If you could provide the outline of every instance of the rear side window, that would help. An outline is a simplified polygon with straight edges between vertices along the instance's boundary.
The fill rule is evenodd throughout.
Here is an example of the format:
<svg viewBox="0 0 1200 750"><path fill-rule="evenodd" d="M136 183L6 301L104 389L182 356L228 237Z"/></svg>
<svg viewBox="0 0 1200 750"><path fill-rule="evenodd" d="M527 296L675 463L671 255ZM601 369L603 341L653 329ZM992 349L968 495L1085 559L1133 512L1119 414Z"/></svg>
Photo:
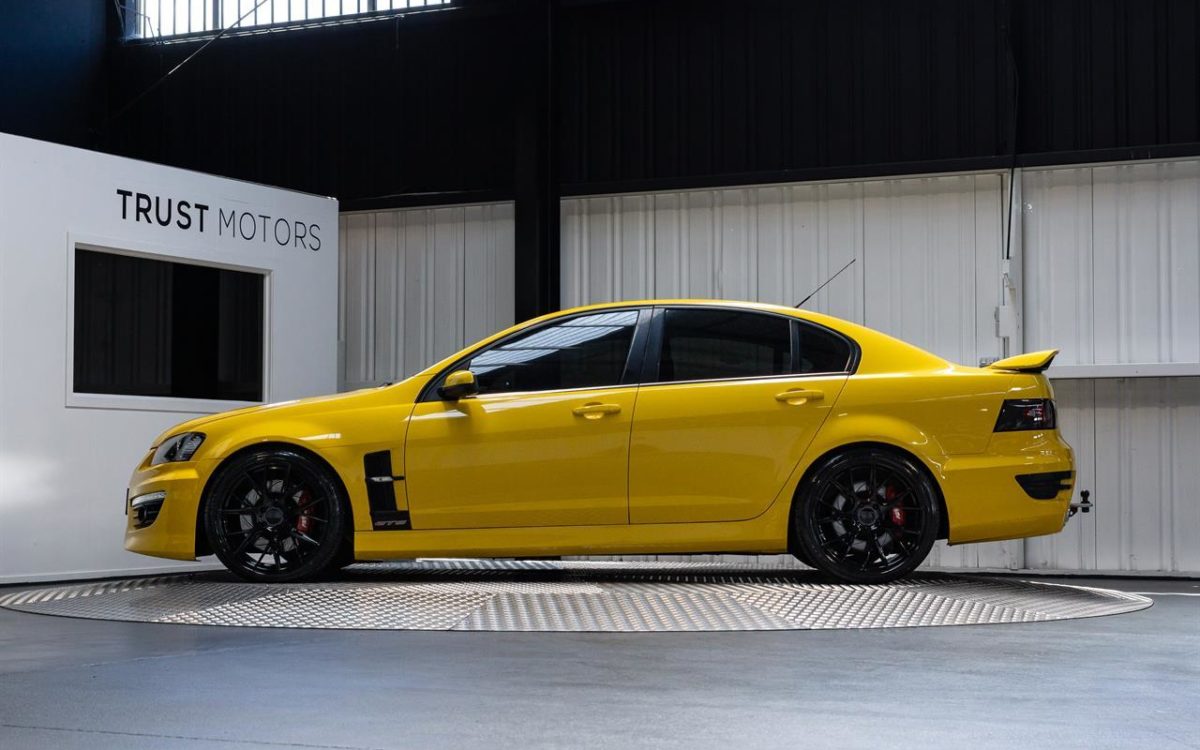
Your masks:
<svg viewBox="0 0 1200 750"><path fill-rule="evenodd" d="M819 327L803 323L798 323L800 334L797 373L836 373L849 371L852 352L850 345L845 339Z"/></svg>
<svg viewBox="0 0 1200 750"><path fill-rule="evenodd" d="M576 317L514 336L469 359L467 366L475 375L481 394L494 393L558 390L576 388L615 386L621 382L638 318L637 310L623 310Z"/></svg>
<svg viewBox="0 0 1200 750"><path fill-rule="evenodd" d="M667 309L664 313L661 351L657 381L662 382L759 377L787 374L791 369L791 337L790 322L783 317L731 310L711 309Z"/></svg>

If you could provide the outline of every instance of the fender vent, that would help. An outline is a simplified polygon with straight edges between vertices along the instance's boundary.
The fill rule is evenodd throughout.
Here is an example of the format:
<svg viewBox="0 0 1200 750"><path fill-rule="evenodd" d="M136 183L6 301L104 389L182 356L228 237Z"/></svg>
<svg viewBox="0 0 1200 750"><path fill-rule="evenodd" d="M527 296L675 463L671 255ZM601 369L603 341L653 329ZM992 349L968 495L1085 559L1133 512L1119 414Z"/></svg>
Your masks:
<svg viewBox="0 0 1200 750"><path fill-rule="evenodd" d="M391 454L389 450L364 454L364 474L373 530L406 530L411 528L408 511L397 510L394 482L403 478L392 475Z"/></svg>

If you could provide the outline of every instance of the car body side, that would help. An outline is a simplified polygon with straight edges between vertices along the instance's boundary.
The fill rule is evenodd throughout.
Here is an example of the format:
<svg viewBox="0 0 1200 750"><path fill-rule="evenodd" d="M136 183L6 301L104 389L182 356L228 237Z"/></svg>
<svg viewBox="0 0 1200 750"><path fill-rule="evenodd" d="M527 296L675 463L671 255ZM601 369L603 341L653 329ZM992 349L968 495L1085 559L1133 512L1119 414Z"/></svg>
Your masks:
<svg viewBox="0 0 1200 750"><path fill-rule="evenodd" d="M654 300L600 305L549 315L499 332L397 384L344 394L262 406L198 418L165 431L153 444L185 431L202 431L207 437L193 461L151 465L152 448L132 474L127 499L159 490L168 494L156 521L139 529L130 516L124 546L133 552L187 561L208 551L198 521L206 487L226 459L243 451L283 445L311 453L338 475L352 512L354 553L360 559L466 555L501 556L715 552L779 553L788 551L790 509L804 476L826 458L852 446L871 444L914 456L938 485L946 513L945 535L953 543L1009 539L1057 532L1065 522L1072 490L1066 487L1051 500L1032 499L1014 479L1019 474L1073 470L1073 455L1056 430L993 433L1001 403L1006 399L1053 398L1049 382L1042 374L958 366L877 331L824 315L777 306L695 300ZM423 527L421 505L410 505L404 479L394 483L397 510L410 512L411 530L377 530L372 526L363 455L390 450L394 476L405 477L405 440L415 407L426 387L462 358L514 333L564 315L596 309L721 305L794 317L837 331L856 343L860 353L854 370L825 405L823 421L803 445L790 446L789 460L794 463L777 493L739 519L711 521L471 528L466 521L453 528Z"/></svg>

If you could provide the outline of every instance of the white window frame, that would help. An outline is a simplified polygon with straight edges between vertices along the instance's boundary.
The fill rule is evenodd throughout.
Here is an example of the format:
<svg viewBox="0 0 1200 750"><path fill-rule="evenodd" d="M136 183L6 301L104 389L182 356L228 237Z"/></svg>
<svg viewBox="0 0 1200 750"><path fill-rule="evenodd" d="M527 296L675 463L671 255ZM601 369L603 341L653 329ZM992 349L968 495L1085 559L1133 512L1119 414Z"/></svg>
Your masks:
<svg viewBox="0 0 1200 750"><path fill-rule="evenodd" d="M68 233L67 250L66 340L65 363L65 407L72 408L211 414L270 402L271 302L272 271L265 268L214 262L190 257L183 251L174 252L166 245L125 241ZM74 391L75 291L75 258L77 249L168 262L259 274L263 281L263 302L262 401L251 401L155 396L85 393Z"/></svg>

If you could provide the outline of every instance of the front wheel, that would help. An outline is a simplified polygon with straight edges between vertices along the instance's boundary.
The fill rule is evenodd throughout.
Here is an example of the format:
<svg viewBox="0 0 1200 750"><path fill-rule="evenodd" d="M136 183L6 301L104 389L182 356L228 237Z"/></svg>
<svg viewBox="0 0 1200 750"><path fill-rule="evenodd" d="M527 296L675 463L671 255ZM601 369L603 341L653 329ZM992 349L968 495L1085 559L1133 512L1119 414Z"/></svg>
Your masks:
<svg viewBox="0 0 1200 750"><path fill-rule="evenodd" d="M886 450L866 448L847 451L830 459L814 472L801 488L793 507L792 520L797 557L835 578L852 583L884 583L907 575L924 561L936 539L940 523L940 507L936 487L913 459Z"/></svg>
<svg viewBox="0 0 1200 750"><path fill-rule="evenodd" d="M261 582L285 582L314 579L331 572L344 555L349 519L338 484L323 465L305 454L285 449L256 451L236 457L221 469L208 495L204 510L204 526L212 549L229 570L243 579Z"/></svg>

